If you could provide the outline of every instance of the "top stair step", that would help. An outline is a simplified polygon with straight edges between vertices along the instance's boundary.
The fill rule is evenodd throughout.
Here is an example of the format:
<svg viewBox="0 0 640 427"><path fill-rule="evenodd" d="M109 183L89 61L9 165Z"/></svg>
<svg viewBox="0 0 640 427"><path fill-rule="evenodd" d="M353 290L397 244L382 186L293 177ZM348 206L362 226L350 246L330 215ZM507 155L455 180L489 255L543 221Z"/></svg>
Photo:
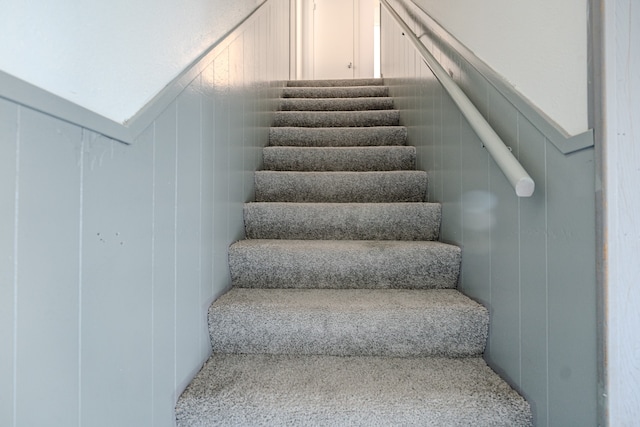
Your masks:
<svg viewBox="0 0 640 427"><path fill-rule="evenodd" d="M357 86L383 86L383 80L379 78L363 78L361 79L336 79L314 80L292 80L287 82L287 87L334 87Z"/></svg>

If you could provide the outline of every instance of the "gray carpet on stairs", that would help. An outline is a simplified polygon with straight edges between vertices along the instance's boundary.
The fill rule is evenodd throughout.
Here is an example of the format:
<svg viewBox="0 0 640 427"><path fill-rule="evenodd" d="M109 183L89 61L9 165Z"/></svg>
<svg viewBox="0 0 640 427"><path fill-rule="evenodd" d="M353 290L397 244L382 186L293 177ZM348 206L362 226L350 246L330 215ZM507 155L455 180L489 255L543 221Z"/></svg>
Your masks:
<svg viewBox="0 0 640 427"><path fill-rule="evenodd" d="M353 172L300 172L278 171L260 171L255 173L255 197L257 202L319 202L323 203L376 202L380 203L391 202L422 202L426 200L427 180L427 174L422 171Z"/></svg>
<svg viewBox="0 0 640 427"><path fill-rule="evenodd" d="M500 427L531 426L529 407L525 401L492 371L481 358L440 358L342 357L330 356L214 354L183 394L176 409L177 427L252 426L365 426Z"/></svg>
<svg viewBox="0 0 640 427"><path fill-rule="evenodd" d="M385 97L389 96L389 92L388 87L380 86L366 86L362 87L292 87L284 88L282 98L348 98L371 97Z"/></svg>
<svg viewBox="0 0 640 427"><path fill-rule="evenodd" d="M293 127L271 127L269 131L269 145L274 146L320 147L349 147L372 146L401 146L406 144L407 136L407 129L401 126L387 127L369 127L361 128L355 127L315 128Z"/></svg>
<svg viewBox="0 0 640 427"><path fill-rule="evenodd" d="M275 113L274 120L272 126L277 127L358 127L381 126L399 126L399 110L370 110L368 111L282 111Z"/></svg>
<svg viewBox="0 0 640 427"><path fill-rule="evenodd" d="M529 404L481 360L489 328L489 310L457 291L462 249L438 241L441 216L441 205L427 202L427 173L416 169L416 148L406 146L407 133L381 79L358 79L354 80L289 82L269 133L269 146L263 150L264 169L255 173L255 202L244 204L246 238L229 246L228 265L233 287L210 306L208 319L213 355L177 401L176 411L177 427L218 426L464 426L532 426Z"/></svg>
<svg viewBox="0 0 640 427"><path fill-rule="evenodd" d="M209 310L209 322L213 351L225 353L307 354L345 356L395 356L399 357L420 356L468 357L482 355L488 332L488 313L485 308L454 290L428 290L348 289L344 290L326 289L247 289L235 288L216 301Z"/></svg>
<svg viewBox="0 0 640 427"><path fill-rule="evenodd" d="M247 239L285 239L298 240L302 239L343 240L416 240L424 241L437 240L439 235L441 204L426 203L279 203L262 202L264 203L249 203L244 205L244 220Z"/></svg>
<svg viewBox="0 0 640 427"><path fill-rule="evenodd" d="M423 289L438 288L455 288L457 284L461 253L459 247L431 241L364 241L342 240L287 240L249 239L234 243L229 249L229 264L233 286L241 287L264 288L403 288Z"/></svg>
<svg viewBox="0 0 640 427"><path fill-rule="evenodd" d="M384 82L383 79L377 78L361 78L357 79L338 79L324 80L320 79L314 80L292 80L287 82L287 87L343 87L370 86L383 86Z"/></svg>
<svg viewBox="0 0 640 427"><path fill-rule="evenodd" d="M416 161L416 152L415 147L401 146L385 146L381 147L264 147L263 152L263 170L293 171L377 171L410 170L415 169Z"/></svg>
<svg viewBox="0 0 640 427"><path fill-rule="evenodd" d="M395 108L392 98L384 97L374 97L368 98L362 97L360 98L336 98L320 99L298 98L283 98L280 103L280 109L283 111L355 111L378 110L387 110Z"/></svg>

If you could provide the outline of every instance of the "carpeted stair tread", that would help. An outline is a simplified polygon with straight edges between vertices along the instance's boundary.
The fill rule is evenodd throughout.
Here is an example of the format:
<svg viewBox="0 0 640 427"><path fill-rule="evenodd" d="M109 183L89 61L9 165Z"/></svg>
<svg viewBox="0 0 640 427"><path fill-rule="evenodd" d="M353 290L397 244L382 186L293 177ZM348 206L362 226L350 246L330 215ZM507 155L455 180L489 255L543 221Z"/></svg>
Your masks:
<svg viewBox="0 0 640 427"><path fill-rule="evenodd" d="M484 350L488 332L488 310L455 290L325 289L250 289L234 288L221 297L209 309L210 336L214 352L229 353L306 354L344 356L394 356L398 357L421 356L465 357L480 356Z"/></svg>
<svg viewBox="0 0 640 427"><path fill-rule="evenodd" d="M529 405L478 357L457 359L443 358L340 357L328 356L214 354L179 399L176 410L177 427L247 426L403 426L415 425L445 427L475 426L480 427L526 427L532 425Z"/></svg>
<svg viewBox="0 0 640 427"><path fill-rule="evenodd" d="M229 266L233 286L252 288L278 288L389 289L431 289L456 288L460 266L461 252L459 247L432 241L399 241L305 240L247 239L232 244L229 249Z"/></svg>
<svg viewBox="0 0 640 427"><path fill-rule="evenodd" d="M311 98L282 98L280 102L280 110L285 111L354 111L377 110L389 110L394 108L394 103L392 98L384 97L362 97L360 98L329 98L325 99Z"/></svg>
<svg viewBox="0 0 640 427"><path fill-rule="evenodd" d="M389 96L389 88L385 86L363 86L359 87L286 87L283 89L282 98L346 98L369 97L385 97Z"/></svg>
<svg viewBox="0 0 640 427"><path fill-rule="evenodd" d="M362 128L354 127L317 128L295 127L271 127L269 131L269 145L276 146L319 147L389 146L401 146L406 144L407 138L407 128L402 126L386 126L384 127L366 127Z"/></svg>
<svg viewBox="0 0 640 427"><path fill-rule="evenodd" d="M263 169L278 171L377 171L412 170L416 169L416 148L409 146L384 146L380 147L264 147L263 152Z"/></svg>
<svg viewBox="0 0 640 427"><path fill-rule="evenodd" d="M357 79L328 79L306 80L291 80L287 82L287 87L330 87L373 86L383 86L383 79L379 78L359 78Z"/></svg>
<svg viewBox="0 0 640 427"><path fill-rule="evenodd" d="M437 240L439 235L441 204L430 203L277 203L262 202L244 204L244 220L247 239L279 239L308 240L312 239L337 240Z"/></svg>
<svg viewBox="0 0 640 427"><path fill-rule="evenodd" d="M330 203L421 202L425 201L427 188L427 173L422 171L350 172L300 172L278 171L257 171L255 175L255 199L259 202L325 202Z"/></svg>
<svg viewBox="0 0 640 427"><path fill-rule="evenodd" d="M255 202L243 205L246 238L229 246L228 265L232 288L210 305L208 318L213 354L179 399L176 408L177 427L218 426L366 426L422 425L442 427L481 426L532 426L532 413L526 401L485 364L481 356L488 336L489 310L456 290L460 274L461 248L438 241L442 206L426 202L428 173L416 170L416 148L406 146L408 133L382 79L350 79L346 80L292 81L285 88L269 134L269 146L263 149L264 170L255 172Z"/></svg>
<svg viewBox="0 0 640 427"><path fill-rule="evenodd" d="M359 127L382 126L399 126L399 110L370 110L368 111L280 111L275 113L272 126L277 127Z"/></svg>

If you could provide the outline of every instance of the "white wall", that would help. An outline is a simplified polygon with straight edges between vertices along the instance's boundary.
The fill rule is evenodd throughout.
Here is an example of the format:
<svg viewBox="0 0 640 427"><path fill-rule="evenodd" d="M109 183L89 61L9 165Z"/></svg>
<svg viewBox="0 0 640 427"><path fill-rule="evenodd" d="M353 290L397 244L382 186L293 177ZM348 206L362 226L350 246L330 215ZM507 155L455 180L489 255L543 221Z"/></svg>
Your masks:
<svg viewBox="0 0 640 427"><path fill-rule="evenodd" d="M416 0L430 15L491 67L504 77L539 108L572 136L588 129L587 81L587 0L486 0L481 2L473 0Z"/></svg>
<svg viewBox="0 0 640 427"><path fill-rule="evenodd" d="M640 265L637 258L640 251L640 220L638 216L640 201L637 188L640 181L640 133L637 126L640 121L640 11L636 0L614 0L603 2L604 47L603 70L604 101L603 152L604 234L605 308L606 364L606 422L610 427L637 425L640 414L640 314L640 288L638 284Z"/></svg>
<svg viewBox="0 0 640 427"><path fill-rule="evenodd" d="M34 2L19 0L4 0L0 6L0 70L26 81L118 122L123 122L131 117L207 48L222 37L260 4L264 0L164 0L160 2L149 0L117 0L85 2L62 0L51 2Z"/></svg>
<svg viewBox="0 0 640 427"><path fill-rule="evenodd" d="M359 33L357 37L359 46L357 50L359 57L357 60L357 67L355 71L357 77L368 78L374 76L374 27L376 20L376 8L379 8L379 0L359 0L359 5L358 16L359 22L358 29Z"/></svg>

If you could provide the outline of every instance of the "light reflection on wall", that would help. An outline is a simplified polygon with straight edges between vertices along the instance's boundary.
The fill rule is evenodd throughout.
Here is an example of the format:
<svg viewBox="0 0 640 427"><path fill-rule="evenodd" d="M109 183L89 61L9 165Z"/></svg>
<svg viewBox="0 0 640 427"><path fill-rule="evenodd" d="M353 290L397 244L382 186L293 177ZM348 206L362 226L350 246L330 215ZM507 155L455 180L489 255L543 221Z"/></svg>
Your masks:
<svg viewBox="0 0 640 427"><path fill-rule="evenodd" d="M481 231L490 230L495 224L496 220L493 211L497 203L496 196L486 191L470 191L462 195L463 215L464 230L477 231Z"/></svg>

